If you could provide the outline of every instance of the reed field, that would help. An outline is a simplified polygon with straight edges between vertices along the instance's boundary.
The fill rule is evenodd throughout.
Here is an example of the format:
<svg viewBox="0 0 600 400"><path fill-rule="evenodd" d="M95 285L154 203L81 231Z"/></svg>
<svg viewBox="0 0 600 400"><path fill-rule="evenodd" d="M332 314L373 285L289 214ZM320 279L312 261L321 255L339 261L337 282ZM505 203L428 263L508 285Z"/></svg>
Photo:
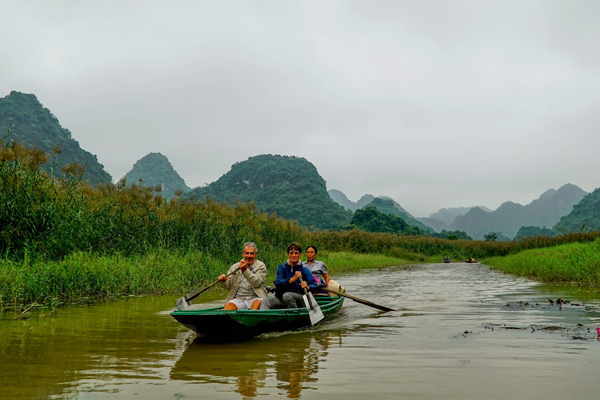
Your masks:
<svg viewBox="0 0 600 400"><path fill-rule="evenodd" d="M313 231L308 233L308 239L311 243L331 251L349 251L364 254L384 254L415 261L425 261L437 257L441 260L445 256L450 256L454 261L465 260L469 257L476 257L480 259L490 257L505 256L529 249L551 247L567 243L583 243L593 241L600 236L600 232L574 233L562 235L558 237L532 237L517 241L505 241L501 242L491 241L459 240L442 239L426 236L408 236L386 233L374 233L357 230L349 231Z"/></svg>
<svg viewBox="0 0 600 400"><path fill-rule="evenodd" d="M586 243L598 238L599 233L568 234L557 238L536 238L515 242L489 242L445 239L359 231L309 231L295 222L264 213L251 204L228 205L212 201L186 202L177 197L166 202L160 194L160 188L145 188L123 182L92 187L81 181L83 166L69 165L63 168L64 176L57 179L52 177L55 157L61 157L59 148L52 155L22 146L15 142L0 143L0 309L21 309L133 294L186 293L212 282L232 264L240 260L243 242L254 241L259 247L258 258L267 264L269 280L274 278L277 266L286 260L285 249L294 240L303 246L314 245L319 248L319 258L327 263L333 276L361 269L419 262L449 256L454 260L465 259L470 256L482 258L512 255L527 249L549 247L567 243Z"/></svg>
<svg viewBox="0 0 600 400"><path fill-rule="evenodd" d="M504 257L495 257L486 259L485 263L493 268L509 273L546 282L574 283L584 285L600 287L600 238L592 242L582 243L571 243L553 247L528 250Z"/></svg>

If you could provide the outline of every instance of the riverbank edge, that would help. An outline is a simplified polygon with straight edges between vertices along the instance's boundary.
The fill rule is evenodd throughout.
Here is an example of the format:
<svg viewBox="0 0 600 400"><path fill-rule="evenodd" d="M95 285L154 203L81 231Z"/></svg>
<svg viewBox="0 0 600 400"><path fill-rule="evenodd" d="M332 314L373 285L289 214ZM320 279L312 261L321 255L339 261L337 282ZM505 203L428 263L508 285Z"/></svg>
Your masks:
<svg viewBox="0 0 600 400"><path fill-rule="evenodd" d="M0 260L0 273L4 278L0 283L0 312L15 310L25 313L31 310L42 308L49 308L108 300L124 296L169 294L181 295L200 289L215 281L218 275L227 271L230 265L239 260L227 261L216 259L205 253L199 252L177 252L161 251L148 254L124 257L119 255L102 255L81 252L75 253L60 261L29 261L15 262L7 260ZM327 264L331 277L337 279L341 275L363 269L378 268L414 263L416 261L378 254L363 254L348 252L331 252L321 251L318 258ZM275 279L278 265L284 261L282 255L266 253L262 258L260 251L258 259L265 262L268 268L267 285Z"/></svg>
<svg viewBox="0 0 600 400"><path fill-rule="evenodd" d="M548 248L531 249L507 256L486 258L483 262L494 269L507 273L549 283L566 283L592 287L600 290L600 238L588 243L571 243Z"/></svg>

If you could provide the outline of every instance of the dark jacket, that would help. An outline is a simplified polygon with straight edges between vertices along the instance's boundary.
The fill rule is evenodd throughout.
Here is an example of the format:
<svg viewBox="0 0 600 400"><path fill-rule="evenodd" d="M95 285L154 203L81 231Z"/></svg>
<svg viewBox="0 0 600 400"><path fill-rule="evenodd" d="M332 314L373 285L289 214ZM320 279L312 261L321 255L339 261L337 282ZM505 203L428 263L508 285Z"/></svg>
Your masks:
<svg viewBox="0 0 600 400"><path fill-rule="evenodd" d="M311 292L316 292L318 288L317 283L310 271L300 263L292 268L287 262L279 266L277 272L277 277L274 283L276 287L276 297L281 298L285 292L292 292L300 294L305 294L304 290L300 285L300 280L297 280L290 284L289 281L294 275L296 271L302 271L302 278L309 286Z"/></svg>

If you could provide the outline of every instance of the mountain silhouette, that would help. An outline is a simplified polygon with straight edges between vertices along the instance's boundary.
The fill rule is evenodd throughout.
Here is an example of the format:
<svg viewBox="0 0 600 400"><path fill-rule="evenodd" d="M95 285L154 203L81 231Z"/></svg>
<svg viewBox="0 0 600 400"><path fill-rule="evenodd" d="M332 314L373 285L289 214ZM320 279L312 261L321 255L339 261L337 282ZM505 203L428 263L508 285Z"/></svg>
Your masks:
<svg viewBox="0 0 600 400"><path fill-rule="evenodd" d="M54 176L59 176L63 174L61 170L65 165L76 163L86 166L82 179L93 185L104 183L109 183L113 180L111 176L98 161L96 156L81 148L78 142L72 138L71 132L61 126L58 119L46 108L40 103L34 94L27 94L13 91L7 96L0 99L0 124L3 134L0 138L4 137L10 126L13 133L4 140L14 140L27 147L41 149L48 153L53 155L46 167L52 166ZM60 149L60 153L55 155L57 149Z"/></svg>

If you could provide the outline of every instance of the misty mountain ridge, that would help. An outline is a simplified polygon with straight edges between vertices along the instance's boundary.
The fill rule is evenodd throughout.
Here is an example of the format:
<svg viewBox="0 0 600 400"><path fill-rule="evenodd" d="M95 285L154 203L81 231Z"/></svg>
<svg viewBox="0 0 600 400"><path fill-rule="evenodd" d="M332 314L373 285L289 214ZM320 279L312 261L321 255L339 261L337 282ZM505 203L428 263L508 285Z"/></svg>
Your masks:
<svg viewBox="0 0 600 400"><path fill-rule="evenodd" d="M416 218L409 213L397 202L390 197L384 195L375 197L371 194L365 194L356 202L350 201L343 192L335 189L328 190L328 192L331 199L348 210L355 212L369 206L373 206L381 212L399 217L406 221L409 225L418 227L421 230L425 232L432 232L433 229Z"/></svg>
<svg viewBox="0 0 600 400"><path fill-rule="evenodd" d="M483 206L474 206L470 207L457 207L443 208L434 213L431 213L428 218L444 222L447 226L451 224L455 221L456 217L464 215L472 209L477 207L482 209L484 211L489 212L493 211L488 208Z"/></svg>
<svg viewBox="0 0 600 400"><path fill-rule="evenodd" d="M353 212L364 207L376 198L371 194L366 194L361 197L357 202L353 202L347 198L347 196L342 192L338 190L334 189L330 189L328 192L333 201L334 201L348 210Z"/></svg>
<svg viewBox="0 0 600 400"><path fill-rule="evenodd" d="M159 153L150 153L134 163L133 167L124 177L128 184L137 184L144 187L153 187L160 186L161 190L159 194L166 199L174 198L176 190L180 190L185 193L191 190L186 184L184 180L175 170L167 157Z"/></svg>
<svg viewBox="0 0 600 400"><path fill-rule="evenodd" d="M34 94L27 94L13 91L7 96L0 99L0 127L3 133L0 137L4 137L12 119L12 135L6 140L13 140L27 147L40 149L53 155L48 164L56 163L53 172L56 177L63 175L61 169L66 165L76 163L86 166L82 179L93 185L104 183L109 183L113 180L111 176L98 161L96 156L81 148L78 142L72 138L70 131L61 126L58 119L46 108L40 103ZM60 148L60 154L54 154L56 148Z"/></svg>
<svg viewBox="0 0 600 400"><path fill-rule="evenodd" d="M275 213L279 216L291 220L296 220L305 227L313 227L319 229L333 229L348 225L353 214L332 200L327 191L325 181L319 174L315 166L306 159L292 156L270 155L257 155L245 161L235 163L230 170L216 181L204 187L197 187L184 195L184 199L202 201L208 198L221 202L233 204L237 201L245 203L253 202L262 212Z"/></svg>
<svg viewBox="0 0 600 400"><path fill-rule="evenodd" d="M362 210L370 206L374 207L381 212L387 214L399 217L405 221L409 225L417 227L421 231L425 233L433 233L433 229L427 226L417 219L408 213L395 201L389 197L385 196L379 196L381 197L374 198L371 202L361 209Z"/></svg>
<svg viewBox="0 0 600 400"><path fill-rule="evenodd" d="M505 202L493 212L487 212L478 207L470 209L465 215L458 216L453 223L449 226L449 230L459 230L464 231L476 240L483 240L485 235L491 232L500 232L505 236L513 238L522 226L544 227L549 228L553 226L564 216L570 213L573 208L587 193L577 186L570 184L566 184L557 190L550 189L543 193L539 198L524 206L510 201Z"/></svg>

